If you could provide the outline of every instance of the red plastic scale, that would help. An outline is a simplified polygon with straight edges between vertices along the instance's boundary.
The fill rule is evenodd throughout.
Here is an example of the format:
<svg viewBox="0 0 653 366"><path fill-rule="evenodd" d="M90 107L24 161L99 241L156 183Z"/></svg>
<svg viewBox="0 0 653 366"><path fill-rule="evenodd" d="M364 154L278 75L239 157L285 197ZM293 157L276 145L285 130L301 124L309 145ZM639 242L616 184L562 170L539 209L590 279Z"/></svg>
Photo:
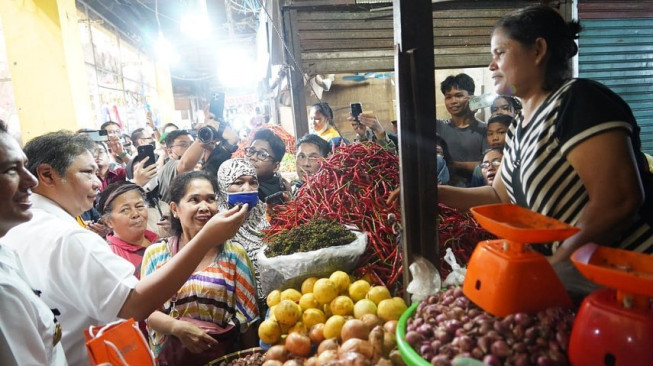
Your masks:
<svg viewBox="0 0 653 366"><path fill-rule="evenodd" d="M546 257L525 244L546 243L562 240L576 233L580 229L513 204L494 204L470 208L472 213L482 227L503 239L479 242L469 261L467 271L463 285L463 293L477 305L489 313L501 317L520 312L533 313L554 306L571 307L570 298Z"/></svg>
<svg viewBox="0 0 653 366"><path fill-rule="evenodd" d="M575 251L571 258L578 269L587 279L609 288L598 290L586 297L579 310L573 325L569 349L569 357L572 365L611 366L653 365L653 256L634 252L605 247L594 244L587 244Z"/></svg>

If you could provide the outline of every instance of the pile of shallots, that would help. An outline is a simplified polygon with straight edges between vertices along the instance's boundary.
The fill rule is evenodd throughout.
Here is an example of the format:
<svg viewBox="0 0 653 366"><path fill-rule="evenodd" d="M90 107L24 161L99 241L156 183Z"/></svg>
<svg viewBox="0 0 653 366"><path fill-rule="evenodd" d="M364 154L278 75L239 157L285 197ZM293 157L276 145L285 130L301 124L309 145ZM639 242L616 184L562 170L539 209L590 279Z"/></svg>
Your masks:
<svg viewBox="0 0 653 366"><path fill-rule="evenodd" d="M469 357L477 359L488 365L514 365L518 366L529 365L545 366L552 365L569 365L566 354L574 315L570 309L550 308L535 314L517 313L502 318L494 316L484 311L464 296L460 287L455 287L431 296L419 304L415 314L409 320L406 331L406 341L426 360L435 365L450 365L455 357Z"/></svg>

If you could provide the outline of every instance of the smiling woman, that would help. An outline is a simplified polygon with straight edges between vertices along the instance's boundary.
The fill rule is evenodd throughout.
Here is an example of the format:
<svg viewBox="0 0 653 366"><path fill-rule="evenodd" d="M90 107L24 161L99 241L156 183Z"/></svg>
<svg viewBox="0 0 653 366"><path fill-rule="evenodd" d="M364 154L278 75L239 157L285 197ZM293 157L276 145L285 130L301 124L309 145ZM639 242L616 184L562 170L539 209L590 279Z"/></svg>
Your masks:
<svg viewBox="0 0 653 366"><path fill-rule="evenodd" d="M103 220L112 231L105 237L113 252L131 262L135 268L135 276L140 277L141 262L146 248L157 239L157 235L150 231L146 230L148 214L147 206L144 193L138 185L126 182L119 182L110 185L103 191L98 204L99 210Z"/></svg>
<svg viewBox="0 0 653 366"><path fill-rule="evenodd" d="M256 345L256 329L253 325L259 318L253 267L243 247L239 244L230 241L224 242L216 241L214 247L208 251L195 270L178 292L163 305L163 310L154 312L148 319L148 326L151 348L156 356L169 357L170 347L180 342L186 350L198 355L197 363L186 360L176 362L166 358L169 366L180 364L188 365L197 364L202 365L217 357L210 350L219 344L207 331L201 328L188 318L198 321L210 322L224 328L234 326L241 334L239 347L248 348ZM142 265L142 277L151 276L181 251L216 213L218 208L216 199L217 185L215 178L202 171L194 171L177 176L171 184L171 229L173 236L147 248Z"/></svg>

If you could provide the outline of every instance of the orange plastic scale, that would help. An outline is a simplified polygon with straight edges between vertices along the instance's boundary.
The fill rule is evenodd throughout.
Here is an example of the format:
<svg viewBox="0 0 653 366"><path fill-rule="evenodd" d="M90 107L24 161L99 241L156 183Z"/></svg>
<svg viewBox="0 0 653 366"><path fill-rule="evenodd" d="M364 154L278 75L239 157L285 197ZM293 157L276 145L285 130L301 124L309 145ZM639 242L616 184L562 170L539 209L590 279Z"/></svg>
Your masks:
<svg viewBox="0 0 653 366"><path fill-rule="evenodd" d="M478 243L469 261L463 287L463 293L478 306L496 316L504 316L520 312L533 313L554 306L571 307L571 300L546 257L530 248L527 244L534 245L562 240L576 233L580 229L513 204L494 204L474 207L470 210L481 226L502 239L483 241Z"/></svg>
<svg viewBox="0 0 653 366"><path fill-rule="evenodd" d="M578 270L589 280L607 287L594 292L585 298L575 319L570 339L569 356L571 363L576 366L610 366L653 365L653 256L645 254L606 247L590 243L576 250L571 258Z"/></svg>

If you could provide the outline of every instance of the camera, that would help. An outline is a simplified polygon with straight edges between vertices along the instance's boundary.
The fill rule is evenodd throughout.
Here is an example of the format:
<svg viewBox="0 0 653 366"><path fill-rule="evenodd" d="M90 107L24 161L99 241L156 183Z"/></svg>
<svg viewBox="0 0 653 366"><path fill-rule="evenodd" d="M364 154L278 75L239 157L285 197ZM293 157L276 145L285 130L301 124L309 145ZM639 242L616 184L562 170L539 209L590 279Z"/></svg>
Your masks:
<svg viewBox="0 0 653 366"><path fill-rule="evenodd" d="M221 122L219 127L220 128L216 129L212 126L205 126L199 129L197 133L197 137L200 141L204 143L208 143L218 141L224 141L223 134L224 130L229 124L225 122Z"/></svg>

